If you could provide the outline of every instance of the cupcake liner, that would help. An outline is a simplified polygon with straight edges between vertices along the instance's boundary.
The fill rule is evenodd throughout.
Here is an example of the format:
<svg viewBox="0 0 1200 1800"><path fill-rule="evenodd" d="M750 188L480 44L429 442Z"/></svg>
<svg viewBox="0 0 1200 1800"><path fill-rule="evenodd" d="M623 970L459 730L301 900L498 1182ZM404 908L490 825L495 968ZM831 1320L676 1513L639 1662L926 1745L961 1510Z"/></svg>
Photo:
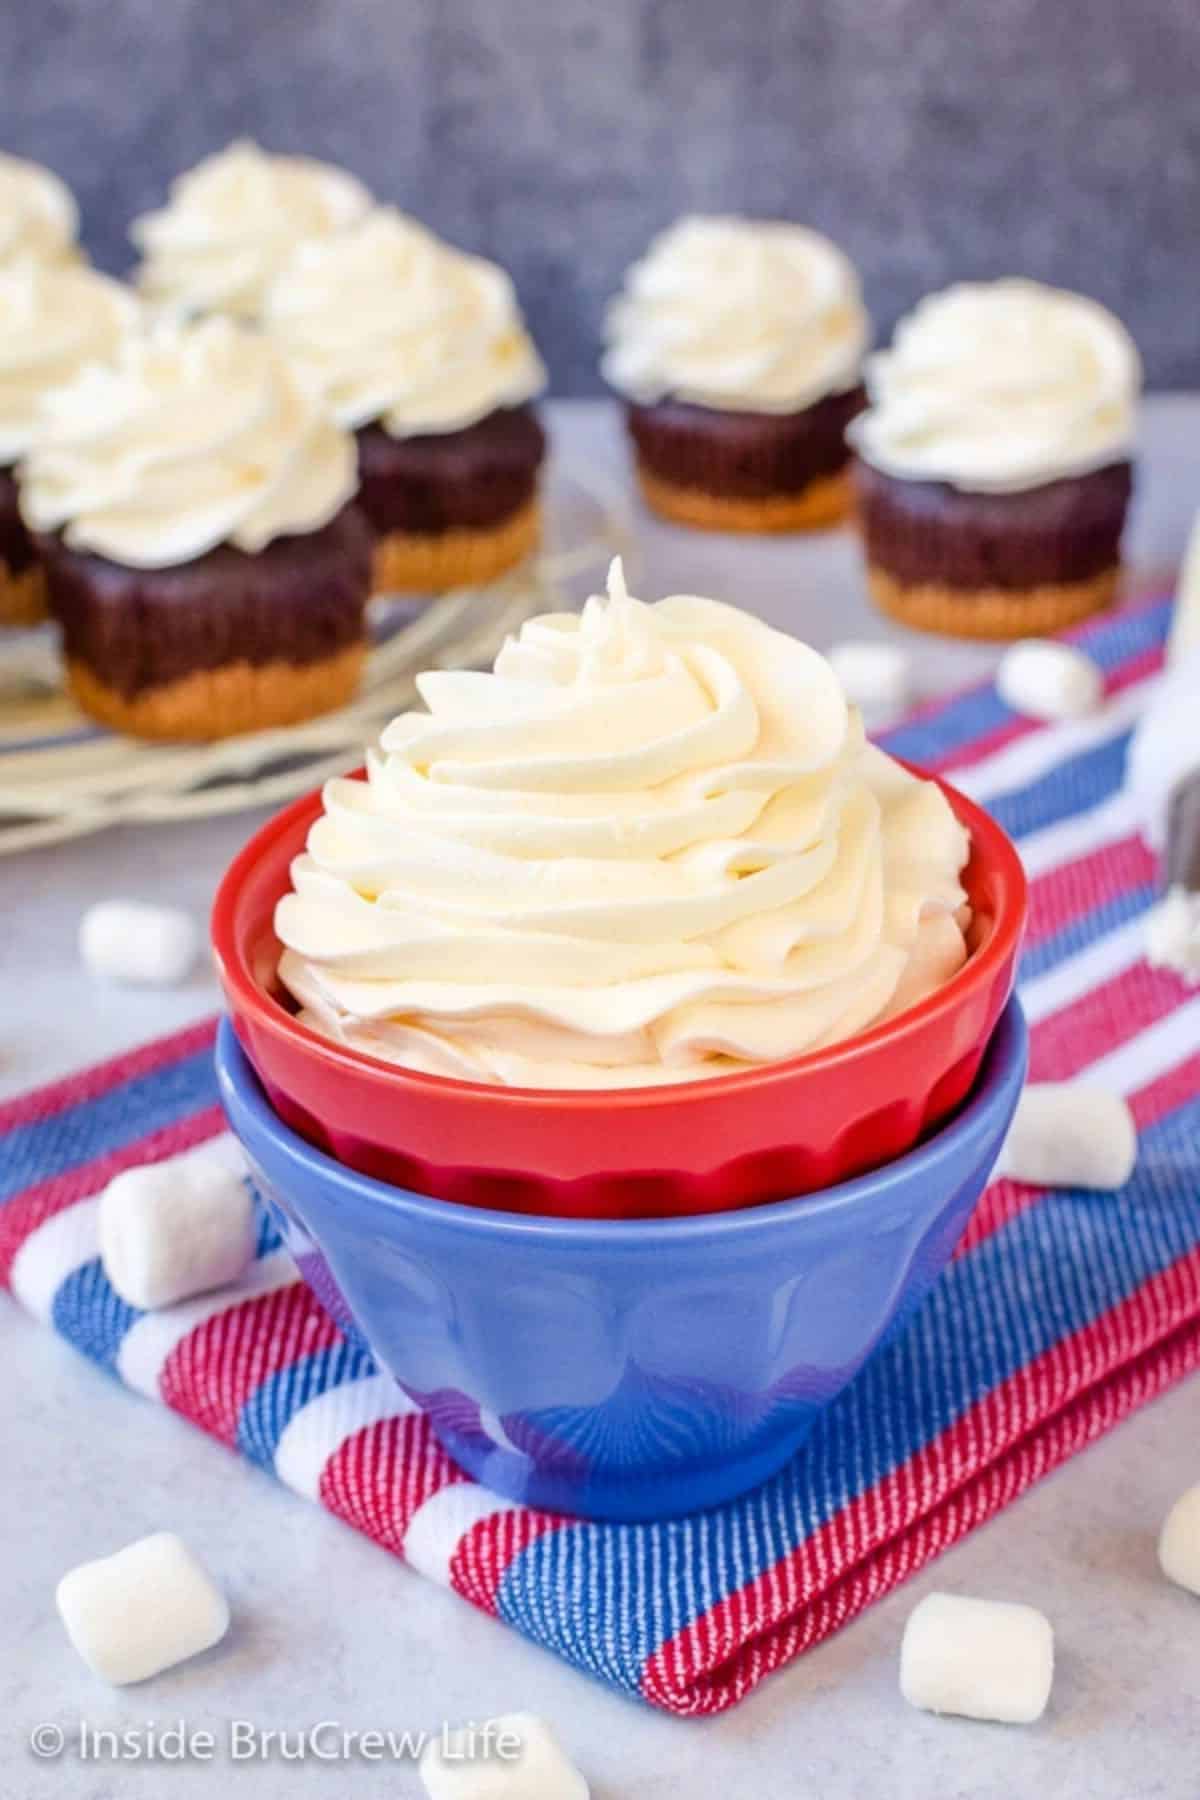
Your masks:
<svg viewBox="0 0 1200 1800"><path fill-rule="evenodd" d="M487 529L454 529L429 535L395 530L378 537L373 553L372 591L376 596L397 593L435 593L458 587L483 585L518 564L536 548L541 536L540 504L534 499L501 524Z"/></svg>
<svg viewBox="0 0 1200 1800"><path fill-rule="evenodd" d="M45 576L40 565L36 563L16 571L0 560L0 625L20 627L30 626L41 622L47 615Z"/></svg>
<svg viewBox="0 0 1200 1800"><path fill-rule="evenodd" d="M868 562L868 585L875 604L885 615L919 630L977 639L1006 640L1053 634L1108 608L1116 598L1120 575L1117 565L1082 582L1035 585L1023 591L1007 587L959 588L936 582L905 584L876 564Z"/></svg>
<svg viewBox="0 0 1200 1800"><path fill-rule="evenodd" d="M636 475L647 507L670 521L701 529L752 534L785 533L828 528L845 517L849 507L849 481L845 472L818 477L798 492L759 498L728 496L667 482L639 462Z"/></svg>
<svg viewBox="0 0 1200 1800"><path fill-rule="evenodd" d="M347 702L357 687L366 653L364 644L355 644L306 665L277 661L257 665L242 661L192 673L130 697L106 685L87 665L72 659L67 660L67 686L78 704L89 716L118 731L146 739L209 741L253 731L296 724L330 711Z"/></svg>

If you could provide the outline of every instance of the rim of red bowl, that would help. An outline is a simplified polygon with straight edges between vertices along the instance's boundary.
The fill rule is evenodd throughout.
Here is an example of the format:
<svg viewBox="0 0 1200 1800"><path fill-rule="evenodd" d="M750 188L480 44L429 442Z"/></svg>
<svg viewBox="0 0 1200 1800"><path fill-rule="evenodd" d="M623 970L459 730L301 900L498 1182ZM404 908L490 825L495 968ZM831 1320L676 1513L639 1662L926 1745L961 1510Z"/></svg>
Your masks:
<svg viewBox="0 0 1200 1800"><path fill-rule="evenodd" d="M658 1086L591 1089L518 1087L435 1075L344 1046L304 1025L256 980L234 925L238 901L243 885L266 851L295 831L299 854L309 825L322 809L323 786L300 797L258 829L230 863L216 890L211 917L211 936L220 974L235 1011L250 1014L273 1034L312 1054L319 1061L393 1087L397 1081L483 1103L590 1110L622 1105L676 1107L685 1102L774 1082L806 1070L827 1071L861 1057L865 1049L899 1044L916 1029L954 1012L967 990L989 983L1016 953L1026 920L1027 878L1016 847L998 822L950 783L900 758L894 759L911 772L937 783L971 836L971 861L978 857L1000 877L998 909L990 935L949 982L893 1018L828 1047L723 1076L705 1077ZM359 779L364 771L359 767L348 778ZM288 890L281 884L275 902Z"/></svg>

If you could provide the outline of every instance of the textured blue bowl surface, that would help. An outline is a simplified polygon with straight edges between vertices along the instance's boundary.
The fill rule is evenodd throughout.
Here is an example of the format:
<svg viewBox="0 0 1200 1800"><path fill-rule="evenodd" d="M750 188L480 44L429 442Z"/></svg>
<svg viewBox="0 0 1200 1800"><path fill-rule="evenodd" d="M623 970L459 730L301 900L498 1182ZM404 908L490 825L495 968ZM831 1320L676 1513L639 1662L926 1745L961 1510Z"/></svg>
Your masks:
<svg viewBox="0 0 1200 1800"><path fill-rule="evenodd" d="M226 1020L217 1036L217 1068L225 1110L307 1281L335 1318L425 1411L448 1452L473 1476L510 1498L595 1518L640 1519L673 1516L718 1503L763 1481L798 1451L816 1415L853 1377L874 1348L916 1308L949 1258L998 1155L1024 1079L1028 1036L1015 999L996 1030L975 1088L957 1116L918 1148L876 1172L802 1199L689 1218L588 1221L485 1211L392 1188L335 1162L287 1128L272 1111Z"/></svg>

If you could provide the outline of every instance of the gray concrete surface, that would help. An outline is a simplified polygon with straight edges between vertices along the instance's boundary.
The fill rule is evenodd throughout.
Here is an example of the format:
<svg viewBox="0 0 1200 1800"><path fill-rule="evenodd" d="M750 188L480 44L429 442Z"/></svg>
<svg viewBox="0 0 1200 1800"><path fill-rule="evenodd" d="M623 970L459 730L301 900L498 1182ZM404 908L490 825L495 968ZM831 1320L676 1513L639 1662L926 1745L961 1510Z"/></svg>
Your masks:
<svg viewBox="0 0 1200 1800"><path fill-rule="evenodd" d="M1190 0L780 0L423 0L7 0L0 60L0 145L51 162L78 190L89 242L103 265L127 265L126 221L161 198L170 175L239 133L339 160L450 236L501 258L513 269L560 393L597 392L596 339L603 302L651 231L685 208L723 208L803 218L837 235L860 263L880 336L923 291L957 276L1020 272L1079 287L1116 307L1136 332L1154 385L1200 385L1196 292L1200 282L1200 9Z"/></svg>

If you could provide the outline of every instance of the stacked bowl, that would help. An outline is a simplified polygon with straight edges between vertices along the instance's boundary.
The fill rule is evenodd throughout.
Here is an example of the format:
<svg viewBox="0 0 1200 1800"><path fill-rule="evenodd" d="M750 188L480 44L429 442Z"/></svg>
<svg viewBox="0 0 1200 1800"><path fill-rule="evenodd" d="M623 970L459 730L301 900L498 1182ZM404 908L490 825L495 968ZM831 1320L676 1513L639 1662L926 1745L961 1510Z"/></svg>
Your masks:
<svg viewBox="0 0 1200 1800"><path fill-rule="evenodd" d="M953 978L911 1008L833 1047L714 1079L601 1091L505 1087L408 1070L333 1040L303 1023L279 981L275 910L322 801L313 794L266 824L223 878L214 909L214 945L231 1016L218 1035L218 1073L227 1114L305 1277L344 1330L397 1379L461 1467L508 1498L594 1518L643 1519L682 1514L740 1494L777 1470L800 1448L816 1417L925 1295L951 1253L995 1163L1025 1076L1026 1033L1012 987L1025 914L1025 881L1016 851L993 820L951 787L939 784L972 844L962 879L971 905L970 956Z"/></svg>

